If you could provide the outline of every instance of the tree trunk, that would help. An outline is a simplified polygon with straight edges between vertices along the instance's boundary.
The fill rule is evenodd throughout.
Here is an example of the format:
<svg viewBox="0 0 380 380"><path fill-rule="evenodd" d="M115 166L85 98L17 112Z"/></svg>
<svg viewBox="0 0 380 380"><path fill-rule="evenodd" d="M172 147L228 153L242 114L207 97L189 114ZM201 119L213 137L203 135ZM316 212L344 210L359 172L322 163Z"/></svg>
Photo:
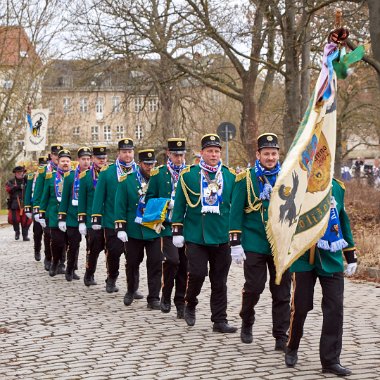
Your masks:
<svg viewBox="0 0 380 380"><path fill-rule="evenodd" d="M380 62L380 0L367 0L368 7L369 11L369 29L370 33L373 56L377 62ZM378 82L380 88L380 73L377 71Z"/></svg>
<svg viewBox="0 0 380 380"><path fill-rule="evenodd" d="M307 6L305 0L304 1L303 15L302 17L303 21L302 22L303 27L302 42L301 60L302 64L301 71L301 106L300 115L302 116L305 112L307 108L309 102L310 94L310 66L311 44L310 28L307 22L307 15L305 7Z"/></svg>

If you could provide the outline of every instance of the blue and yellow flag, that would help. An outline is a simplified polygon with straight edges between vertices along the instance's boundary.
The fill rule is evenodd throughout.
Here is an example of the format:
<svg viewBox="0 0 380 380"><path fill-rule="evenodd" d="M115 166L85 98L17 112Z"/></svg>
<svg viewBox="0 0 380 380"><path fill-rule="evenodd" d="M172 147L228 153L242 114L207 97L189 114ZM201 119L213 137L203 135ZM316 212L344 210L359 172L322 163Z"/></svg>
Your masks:
<svg viewBox="0 0 380 380"><path fill-rule="evenodd" d="M336 62L345 62L344 56L345 52L336 43L331 42L326 45L324 50L323 65L307 110L284 162L271 196L267 229L267 235L271 245L276 267L276 283L280 283L282 275L287 268L317 242L324 234L330 217L330 193L334 168L336 137L336 109L337 87ZM355 49L356 58L361 59L364 54L364 49L360 46L360 55ZM338 69L337 74L341 77Z"/></svg>

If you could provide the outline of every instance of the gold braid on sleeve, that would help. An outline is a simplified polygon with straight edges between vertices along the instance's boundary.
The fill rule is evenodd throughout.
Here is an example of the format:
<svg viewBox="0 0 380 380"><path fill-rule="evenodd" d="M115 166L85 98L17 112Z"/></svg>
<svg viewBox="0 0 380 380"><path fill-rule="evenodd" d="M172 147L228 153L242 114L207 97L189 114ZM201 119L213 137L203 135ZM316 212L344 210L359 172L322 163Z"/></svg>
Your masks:
<svg viewBox="0 0 380 380"><path fill-rule="evenodd" d="M198 206L200 202L201 198L200 193L196 193L191 190L186 184L183 178L183 175L180 176L180 181L181 185L186 201L189 206L189 207L194 208ZM197 202L194 205L191 201L188 192L189 192L194 195L199 197Z"/></svg>
<svg viewBox="0 0 380 380"><path fill-rule="evenodd" d="M259 211L262 206L262 202L261 199L256 196L252 182L250 170L247 170L246 182L247 190L247 195L248 205L249 206L244 209L245 213L250 213L255 211ZM254 197L253 203L252 201L251 194L251 190Z"/></svg>

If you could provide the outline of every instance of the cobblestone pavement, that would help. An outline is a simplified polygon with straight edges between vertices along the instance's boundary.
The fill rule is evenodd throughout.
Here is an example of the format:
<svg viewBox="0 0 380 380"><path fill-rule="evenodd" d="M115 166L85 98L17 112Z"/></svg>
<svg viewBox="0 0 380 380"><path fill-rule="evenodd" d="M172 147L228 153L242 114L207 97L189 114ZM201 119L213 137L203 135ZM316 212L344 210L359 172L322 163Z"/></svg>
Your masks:
<svg viewBox="0 0 380 380"><path fill-rule="evenodd" d="M1 282L0 313L0 379L226 379L314 379L335 378L335 375L321 375L318 350L321 323L320 292L317 285L315 310L309 314L305 328L305 335L299 351L299 362L294 369L285 368L283 354L274 351L274 340L271 336L271 313L270 294L267 289L261 298L257 311L257 321L254 327L254 343L249 345L240 342L239 334L213 334L207 298L210 292L209 284L206 280L198 309L196 326L189 328L183 320L177 320L173 311L169 314L147 310L145 300L137 300L129 307L124 306L123 297L126 287L124 274L117 280L121 291L111 295L106 293L104 284L105 274L104 257L102 253L96 276L99 285L87 289L83 283L83 268L84 250L82 246L80 257L80 281L66 282L62 274L50 279L41 262L34 261L32 242L15 241L12 227L0 227L0 276ZM350 379L380 379L380 290L375 284L346 281L345 302L345 332L341 362L354 372ZM240 293L243 282L242 268L233 265L230 272L228 313L230 323L239 326ZM145 267L141 266L141 291L147 295Z"/></svg>

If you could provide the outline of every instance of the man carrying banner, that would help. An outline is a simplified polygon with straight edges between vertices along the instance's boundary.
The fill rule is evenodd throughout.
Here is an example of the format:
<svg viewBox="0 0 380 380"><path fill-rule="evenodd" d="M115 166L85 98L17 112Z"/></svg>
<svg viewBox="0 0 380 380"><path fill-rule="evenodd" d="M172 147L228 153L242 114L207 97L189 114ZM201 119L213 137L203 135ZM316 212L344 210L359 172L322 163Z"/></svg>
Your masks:
<svg viewBox="0 0 380 380"><path fill-rule="evenodd" d="M28 174L24 200L25 204L25 215L31 220L33 216L32 212L34 203L33 200L36 181L38 174L38 169L36 171ZM42 245L43 229L39 222L33 221L33 229L34 251L34 257L36 261L41 261L41 247ZM40 156L38 159L38 167L45 167L47 164L47 156Z"/></svg>
<svg viewBox="0 0 380 380"><path fill-rule="evenodd" d="M198 300L205 278L209 274L211 285L211 291L210 306L214 332L225 333L235 333L238 329L228 324L227 317L227 278L231 263L230 248L228 242L228 233L230 206L235 179L234 171L223 165L221 161L221 144L219 136L215 134L207 134L201 138L201 158L199 164L187 168L182 171L176 193L172 220L173 244L180 249L186 242L186 250L188 261L188 272L185 302L184 318L188 326L194 326L196 319L196 308Z"/></svg>
<svg viewBox="0 0 380 380"><path fill-rule="evenodd" d="M285 357L285 362L288 367L294 367L298 359L298 350L303 333L303 328L308 312L313 309L314 286L318 277L322 290L322 302L323 322L320 343L320 359L322 366L322 372L335 374L339 376L346 376L351 374L350 370L340 365L340 355L342 347L343 321L343 314L344 270L342 249L347 262L347 268L344 273L348 276L354 275L357 267L355 248L349 220L344 207L344 197L345 189L343 183L333 179L329 222L325 234L315 246L294 262L290 268L290 272L292 272L293 288L290 326L289 335Z"/></svg>
<svg viewBox="0 0 380 380"><path fill-rule="evenodd" d="M14 177L6 182L6 190L9 195L8 202L8 223L13 225L13 228L15 232L15 240L19 240L20 236L20 225L21 227L23 241L29 241L28 232L31 221L25 214L24 207L24 198L26 183L25 168L22 166L17 166L13 169Z"/></svg>
<svg viewBox="0 0 380 380"><path fill-rule="evenodd" d="M78 229L78 202L80 179L80 174L85 172L90 166L92 153L90 147L82 147L77 150L78 164L76 168L65 174L63 185L62 198L59 206L58 219L58 227L62 233L66 235L67 247L67 261L65 277L67 281L78 280L81 278L75 273L78 263L79 248L81 240L81 235Z"/></svg>
<svg viewBox="0 0 380 380"><path fill-rule="evenodd" d="M242 295L242 307L240 313L242 319L241 338L242 342L249 343L253 342L252 329L255 319L255 307L264 289L267 278L267 268L271 279L269 284L272 297L272 318L273 326L272 333L276 341L274 350L284 350L287 338L287 331L289 327L290 309L290 291L291 283L289 271L285 272L280 285L275 285L276 272L271 249L265 229L268 218L268 209L272 191L280 170L278 137L272 133L264 133L258 137L257 142L258 149L256 153L257 160L253 168L248 169L237 176L232 199L230 219L230 239L232 260L236 263L240 264L244 262L244 272L245 282Z"/></svg>
<svg viewBox="0 0 380 380"><path fill-rule="evenodd" d="M175 292L174 301L177 311L177 318L181 319L184 315L184 297L186 288L187 260L184 247L178 248L173 245L171 226L170 222L163 222L164 229L161 231L163 254L164 258L163 267L163 279L161 305L161 312L168 313L171 309L171 295L175 282ZM168 217L171 219L176 189L181 171L186 167L185 160L186 147L185 146L185 140L180 138L169 138L167 150L168 159L166 165L156 168L151 171L151 176L145 200L147 204L150 198L163 198L170 199Z"/></svg>
<svg viewBox="0 0 380 380"><path fill-rule="evenodd" d="M94 276L96 269L98 257L100 253L105 247L104 232L102 228L96 230L91 228L91 218L93 207L93 200L101 169L107 164L107 148L104 146L94 146L92 149L92 164L89 169L80 173L79 178L78 213L78 227L80 234L86 237L86 269L84 277L84 284L87 286L97 285Z"/></svg>

